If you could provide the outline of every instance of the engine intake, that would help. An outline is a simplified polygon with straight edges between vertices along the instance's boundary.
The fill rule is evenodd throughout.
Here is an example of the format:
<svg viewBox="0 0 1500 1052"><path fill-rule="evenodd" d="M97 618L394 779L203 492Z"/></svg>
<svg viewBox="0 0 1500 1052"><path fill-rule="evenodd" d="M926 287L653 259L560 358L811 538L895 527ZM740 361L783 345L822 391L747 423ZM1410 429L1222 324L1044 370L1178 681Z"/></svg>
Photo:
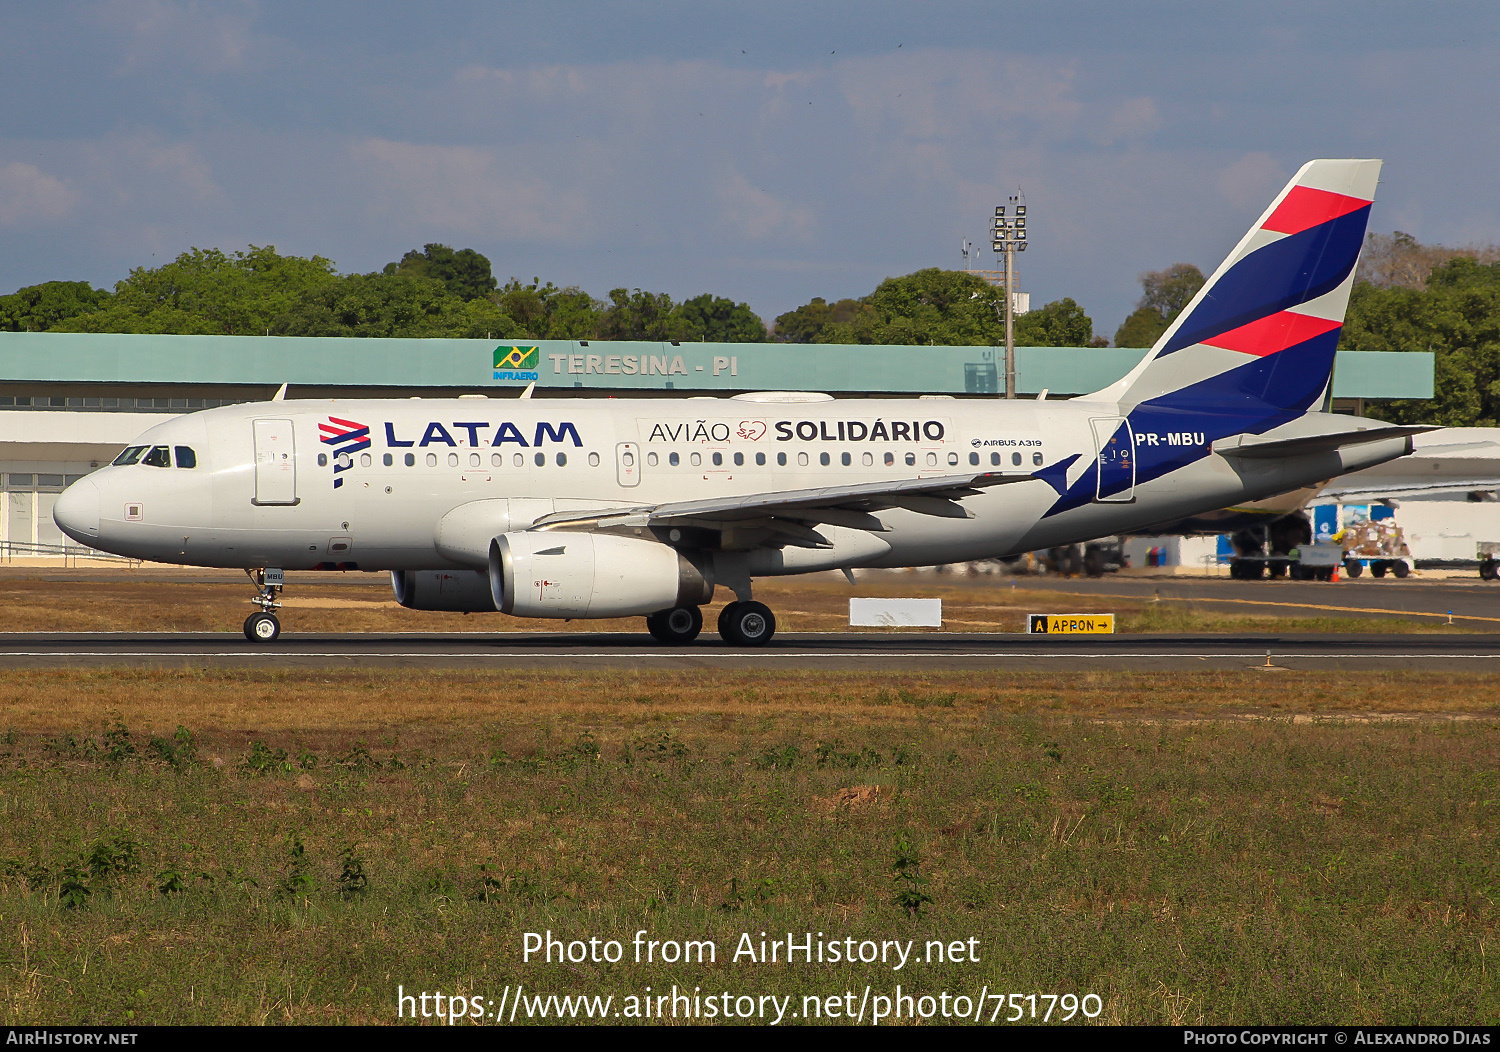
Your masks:
<svg viewBox="0 0 1500 1052"><path fill-rule="evenodd" d="M493 605L503 612L525 617L600 618L648 614L678 606L698 606L712 600L714 585L710 563L655 541L602 534L522 531L497 535L490 545L489 572Z"/></svg>

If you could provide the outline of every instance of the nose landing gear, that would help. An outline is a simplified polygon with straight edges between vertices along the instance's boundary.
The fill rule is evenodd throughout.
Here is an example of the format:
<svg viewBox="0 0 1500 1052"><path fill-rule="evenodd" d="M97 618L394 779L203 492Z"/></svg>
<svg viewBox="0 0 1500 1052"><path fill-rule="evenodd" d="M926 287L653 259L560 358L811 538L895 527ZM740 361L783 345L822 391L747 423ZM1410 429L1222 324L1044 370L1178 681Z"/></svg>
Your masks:
<svg viewBox="0 0 1500 1052"><path fill-rule="evenodd" d="M254 570L247 568L245 572L255 584L258 594L250 602L260 607L259 611L249 616L244 623L244 634L251 643L272 643L279 637L281 627L278 618L271 612L282 605L277 597L284 587L284 572L279 568L269 568Z"/></svg>

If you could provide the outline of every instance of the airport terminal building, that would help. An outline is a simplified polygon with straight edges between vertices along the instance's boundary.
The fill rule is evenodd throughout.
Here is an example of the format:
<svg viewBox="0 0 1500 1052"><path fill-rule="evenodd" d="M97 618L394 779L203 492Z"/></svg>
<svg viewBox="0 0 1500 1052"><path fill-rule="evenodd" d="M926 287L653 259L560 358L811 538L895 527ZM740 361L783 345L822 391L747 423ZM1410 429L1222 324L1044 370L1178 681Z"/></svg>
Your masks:
<svg viewBox="0 0 1500 1052"><path fill-rule="evenodd" d="M100 334L0 333L0 477L5 511L0 518L0 548L6 558L60 553L66 540L52 521L52 506L66 485L108 461L142 431L169 416L232 403L269 400L284 383L291 398L515 397L535 383L534 397L720 397L760 390L816 391L843 397L996 398L1003 385L1003 350L975 347L547 341L518 344L452 339L368 339ZM1138 349L1045 347L1016 349L1018 394L1025 397L1068 398L1103 388L1128 372L1146 352ZM1367 400L1431 398L1435 363L1431 353L1340 352L1334 369L1334 410L1357 414Z"/></svg>

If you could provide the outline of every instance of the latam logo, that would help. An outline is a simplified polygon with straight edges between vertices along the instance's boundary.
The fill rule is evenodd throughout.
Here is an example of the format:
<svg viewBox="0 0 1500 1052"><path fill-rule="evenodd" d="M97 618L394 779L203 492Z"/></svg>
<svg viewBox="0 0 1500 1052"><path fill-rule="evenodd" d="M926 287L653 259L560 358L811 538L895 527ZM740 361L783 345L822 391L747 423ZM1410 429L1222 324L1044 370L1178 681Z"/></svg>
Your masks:
<svg viewBox="0 0 1500 1052"><path fill-rule="evenodd" d="M333 488L340 488L344 481L339 475L353 466L352 454L370 448L371 442L368 425L346 419L330 416L326 422L319 423L320 440L333 451Z"/></svg>
<svg viewBox="0 0 1500 1052"><path fill-rule="evenodd" d="M536 381L539 377L538 370L541 349L537 346L499 346L494 349L493 356L494 379Z"/></svg>

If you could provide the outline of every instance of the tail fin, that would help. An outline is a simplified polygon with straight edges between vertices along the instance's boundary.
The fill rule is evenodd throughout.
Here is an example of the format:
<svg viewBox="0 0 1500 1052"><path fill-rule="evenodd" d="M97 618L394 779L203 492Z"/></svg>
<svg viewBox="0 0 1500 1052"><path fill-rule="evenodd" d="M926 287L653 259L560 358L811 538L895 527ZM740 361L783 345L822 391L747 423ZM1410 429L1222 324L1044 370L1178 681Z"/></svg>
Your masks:
<svg viewBox="0 0 1500 1052"><path fill-rule="evenodd" d="M1302 167L1141 362L1121 381L1087 398L1120 403L1122 415L1139 406L1156 410L1219 411L1238 418L1238 430L1260 433L1320 405L1330 384L1334 358L1382 162L1375 160L1313 160Z"/></svg>

